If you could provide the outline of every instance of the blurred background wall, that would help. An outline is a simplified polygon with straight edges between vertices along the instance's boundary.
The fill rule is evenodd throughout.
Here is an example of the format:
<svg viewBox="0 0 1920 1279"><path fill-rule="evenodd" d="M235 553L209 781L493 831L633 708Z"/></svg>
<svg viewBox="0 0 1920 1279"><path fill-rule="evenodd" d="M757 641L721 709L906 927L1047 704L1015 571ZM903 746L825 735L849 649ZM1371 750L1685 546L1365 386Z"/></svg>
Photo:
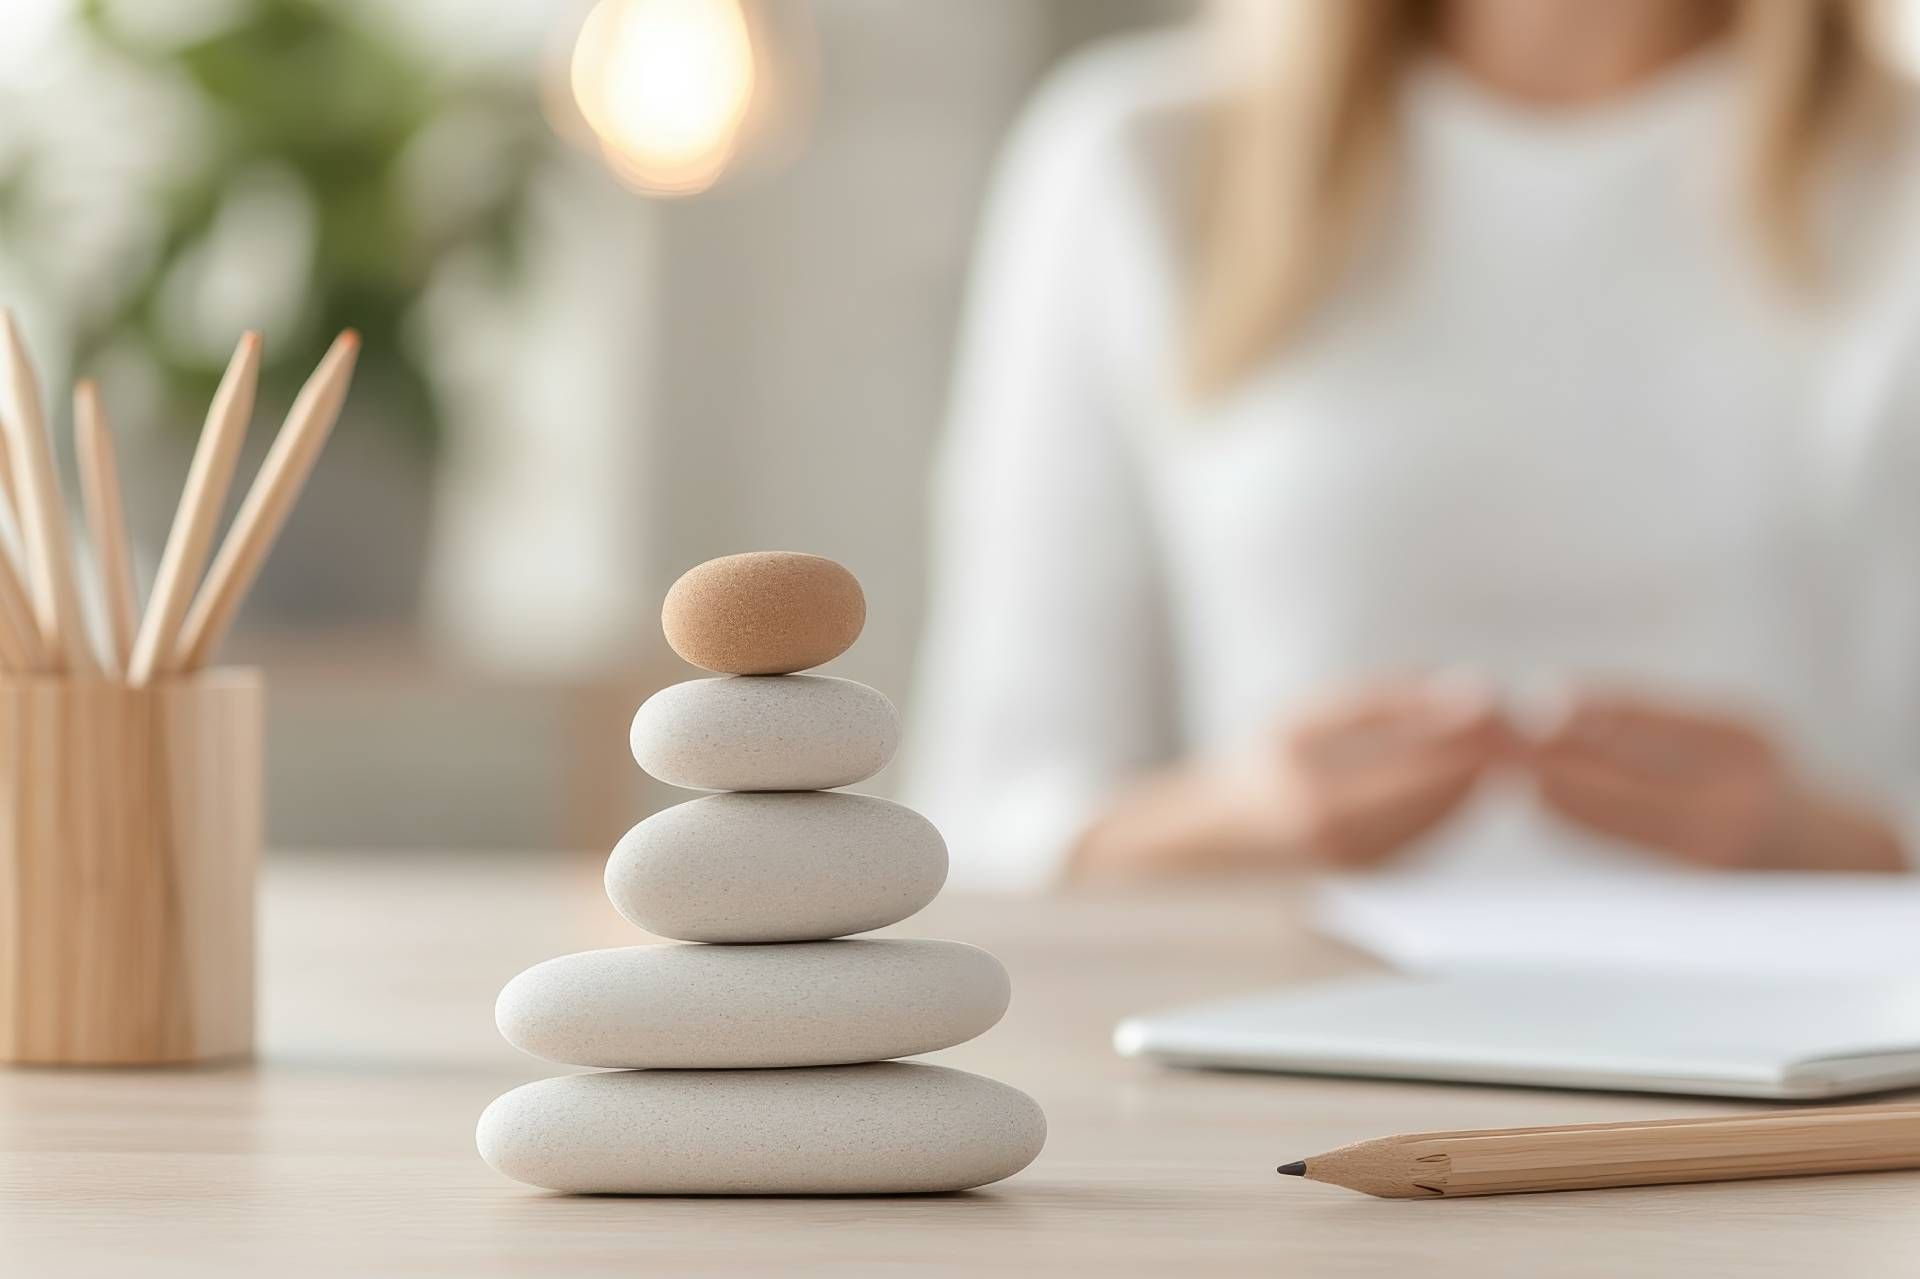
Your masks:
<svg viewBox="0 0 1920 1279"><path fill-rule="evenodd" d="M602 146L568 90L587 4L438 0L10 0L0 55L0 294L33 340L63 435L69 424L57 391L82 374L100 378L119 433L142 584L150 580L206 400L241 329L265 331L269 362L243 475L256 464L293 390L335 330L361 327L369 351L335 441L273 559L229 657L270 669L270 841L279 846L603 847L657 802L625 752L625 721L649 690L683 674L658 638L658 597L693 562L746 548L799 548L843 559L863 578L871 609L866 638L836 666L905 701L922 604L926 475L943 417L951 348L977 213L997 148L1025 96L1053 63L1088 40L1184 18L1192 0L761 0L641 0L668 39L712 41L711 11L744 13L755 49L757 112L710 190L668 193Z"/></svg>

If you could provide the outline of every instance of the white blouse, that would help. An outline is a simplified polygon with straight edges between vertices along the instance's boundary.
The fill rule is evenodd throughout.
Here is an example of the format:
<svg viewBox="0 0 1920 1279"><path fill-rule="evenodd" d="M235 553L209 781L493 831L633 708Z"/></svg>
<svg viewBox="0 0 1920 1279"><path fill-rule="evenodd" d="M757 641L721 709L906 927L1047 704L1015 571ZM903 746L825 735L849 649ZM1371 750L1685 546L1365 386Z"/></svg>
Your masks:
<svg viewBox="0 0 1920 1279"><path fill-rule="evenodd" d="M1920 564L1920 212L1912 144L1878 167L1856 217L1835 213L1849 263L1819 307L1793 306L1773 290L1738 208L1736 68L1728 56L1702 56L1619 104L1548 115L1507 103L1436 61L1410 74L1389 227L1304 332L1222 399L1196 405L1176 389L1194 117L1208 80L1186 37L1155 37L1081 58L1042 93L1014 138L988 211L937 498L934 597L910 744L910 798L949 835L956 879L1015 886L1046 882L1083 826L1130 776L1177 757L1235 750L1326 687L1407 669L1467 667L1519 702L1547 683L1596 677L1745 707L1777 731L1805 766L1905 812L1920 810ZM1538 860L1593 846L1514 792L1487 796L1415 855Z"/></svg>

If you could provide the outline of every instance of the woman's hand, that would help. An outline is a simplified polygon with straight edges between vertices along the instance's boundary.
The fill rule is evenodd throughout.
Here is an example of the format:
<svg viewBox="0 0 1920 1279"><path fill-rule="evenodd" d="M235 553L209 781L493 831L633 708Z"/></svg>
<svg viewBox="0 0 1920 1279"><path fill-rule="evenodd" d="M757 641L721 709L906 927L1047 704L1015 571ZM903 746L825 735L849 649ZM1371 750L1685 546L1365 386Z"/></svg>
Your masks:
<svg viewBox="0 0 1920 1279"><path fill-rule="evenodd" d="M1336 698L1281 730L1273 766L1270 825L1274 843L1306 859L1330 866L1359 867L1380 863L1438 825L1461 805L1489 768L1511 754L1512 737L1492 698L1477 688L1443 680L1381 686Z"/></svg>
<svg viewBox="0 0 1920 1279"><path fill-rule="evenodd" d="M1490 767L1512 753L1512 738L1492 699L1483 692L1444 680L1394 682L1335 697L1277 729L1274 735L1241 760L1188 766L1149 780L1124 798L1082 838L1070 868L1076 878L1205 871L1270 870L1294 863L1353 868L1378 864L1432 829L1455 811Z"/></svg>
<svg viewBox="0 0 1920 1279"><path fill-rule="evenodd" d="M1591 692L1575 695L1560 723L1527 754L1542 800L1563 816L1583 826L1701 866L1761 869L1903 870L1906 854L1891 826L1871 812L1824 793L1800 778L1766 732L1737 716L1623 693Z"/></svg>

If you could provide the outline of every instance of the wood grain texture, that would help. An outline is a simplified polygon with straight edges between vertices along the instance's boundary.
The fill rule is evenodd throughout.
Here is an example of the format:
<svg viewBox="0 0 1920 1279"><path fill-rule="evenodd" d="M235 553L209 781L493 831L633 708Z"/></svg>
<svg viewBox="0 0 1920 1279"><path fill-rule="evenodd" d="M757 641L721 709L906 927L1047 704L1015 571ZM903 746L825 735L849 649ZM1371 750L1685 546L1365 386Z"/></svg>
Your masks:
<svg viewBox="0 0 1920 1279"><path fill-rule="evenodd" d="M139 610L115 444L98 386L90 380L77 383L74 394L75 448L87 523L99 579L108 643L108 674L117 677L126 673L131 657Z"/></svg>
<svg viewBox="0 0 1920 1279"><path fill-rule="evenodd" d="M217 671L197 680L164 682L149 689L54 678L0 680L0 976L0 1061L41 1064L150 1064L229 1058L251 1051L253 996L253 890L261 832L261 687L256 674Z"/></svg>
<svg viewBox="0 0 1920 1279"><path fill-rule="evenodd" d="M240 507L201 588L185 617L168 669L189 672L205 667L217 652L312 471L345 403L361 341L354 331L341 333L302 387Z"/></svg>
<svg viewBox="0 0 1920 1279"><path fill-rule="evenodd" d="M182 623L200 581L252 413L262 348L258 333L244 333L212 399L159 564L146 614L142 618L128 666L128 681L139 687L176 669L173 661Z"/></svg>
<svg viewBox="0 0 1920 1279"><path fill-rule="evenodd" d="M472 1148L476 1117L503 1090L561 1069L514 1053L492 1029L493 998L515 972L562 952L645 940L618 918L599 888L603 855L369 854L269 859L263 887L261 1053L251 1066L196 1071L0 1071L0 1272L24 1275L258 1276L708 1276L1397 1276L1544 1279L1733 1275L1748 1279L1843 1279L1904 1273L1920 1253L1920 1177L1899 1173L1465 1200L1449 1205L1383 1201L1273 1175L1279 1159L1384 1133L1753 1112L1765 1107L1685 1099L1165 1070L1116 1057L1108 1040L1118 1018L1158 1006L1355 971L1364 960L1306 934L1294 891L1272 883L999 901L950 892L889 934L946 937L991 949L1011 972L1014 1002L1000 1027L933 1060L1001 1079L1032 1094L1048 1112L1049 1144L1031 1169L970 1194L864 1200L565 1198L526 1189L493 1174Z"/></svg>
<svg viewBox="0 0 1920 1279"><path fill-rule="evenodd" d="M4 362L5 381L0 384L0 411L4 412L18 498L17 510L26 547L28 573L41 654L49 666L82 675L96 674L99 668L88 639L80 605L66 507L41 406L40 390L28 354L10 312L0 309L0 362Z"/></svg>

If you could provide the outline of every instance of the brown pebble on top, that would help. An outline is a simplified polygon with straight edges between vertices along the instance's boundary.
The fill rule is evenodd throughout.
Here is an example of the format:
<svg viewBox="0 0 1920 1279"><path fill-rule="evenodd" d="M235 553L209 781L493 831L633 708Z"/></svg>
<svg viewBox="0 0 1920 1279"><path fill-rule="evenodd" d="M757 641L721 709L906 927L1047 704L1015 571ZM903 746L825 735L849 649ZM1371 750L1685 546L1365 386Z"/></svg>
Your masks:
<svg viewBox="0 0 1920 1279"><path fill-rule="evenodd" d="M832 560L802 553L769 551L738 554L707 561L684 573L668 592L662 610L663 630L672 649L687 662L716 673L750 675L786 674L818 666L846 651L861 634L867 610L859 581L843 566Z"/></svg>

